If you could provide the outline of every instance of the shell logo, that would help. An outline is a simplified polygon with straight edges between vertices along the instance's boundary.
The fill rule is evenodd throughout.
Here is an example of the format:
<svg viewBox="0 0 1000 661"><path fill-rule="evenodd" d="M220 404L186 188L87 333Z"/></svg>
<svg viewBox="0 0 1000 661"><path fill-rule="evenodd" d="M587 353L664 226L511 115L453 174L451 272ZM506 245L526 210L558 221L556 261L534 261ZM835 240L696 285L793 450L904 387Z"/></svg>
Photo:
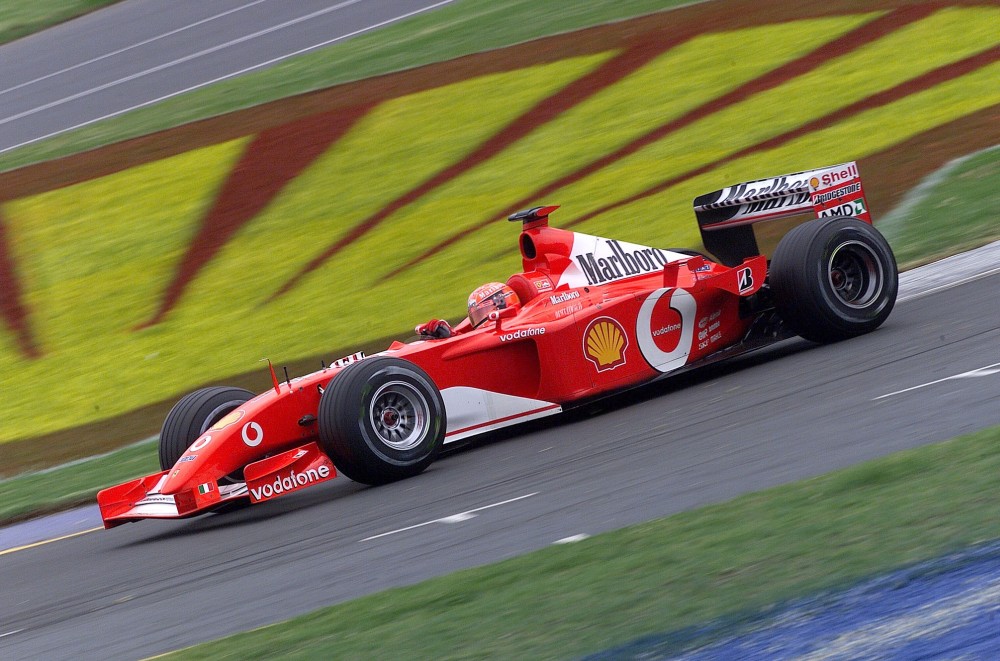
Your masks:
<svg viewBox="0 0 1000 661"><path fill-rule="evenodd" d="M215 431L223 429L223 428L240 420L244 414L243 410L238 409L229 413L214 424L210 429Z"/></svg>
<svg viewBox="0 0 1000 661"><path fill-rule="evenodd" d="M625 352L628 346L628 340L624 329L619 322L608 317L601 317L592 321L584 333L584 354L595 366L598 372L615 369L617 367L626 363L626 356Z"/></svg>

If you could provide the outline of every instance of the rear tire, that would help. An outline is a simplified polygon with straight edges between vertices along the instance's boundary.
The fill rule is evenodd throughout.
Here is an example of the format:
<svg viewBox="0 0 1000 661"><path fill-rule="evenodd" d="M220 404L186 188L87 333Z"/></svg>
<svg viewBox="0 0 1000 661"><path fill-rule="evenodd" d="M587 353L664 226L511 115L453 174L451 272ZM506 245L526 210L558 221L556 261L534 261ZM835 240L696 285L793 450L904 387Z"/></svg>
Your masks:
<svg viewBox="0 0 1000 661"><path fill-rule="evenodd" d="M252 392L240 388L230 387L209 387L192 392L181 399L169 412L161 429L159 441L159 459L161 470L169 470L196 439L227 414L255 396Z"/></svg>
<svg viewBox="0 0 1000 661"><path fill-rule="evenodd" d="M381 484L417 475L431 464L440 450L445 435L446 421L444 403L439 391L427 374L413 363L392 357L375 356L350 365L332 380L320 400L318 418L321 445L339 471L354 481L372 485Z"/></svg>
<svg viewBox="0 0 1000 661"><path fill-rule="evenodd" d="M769 284L778 313L798 335L815 342L833 342L870 332L882 324L892 311L898 291L898 270L892 250L882 235L870 225L855 218L836 216L807 222L794 228L782 238L772 258L769 273Z"/></svg>

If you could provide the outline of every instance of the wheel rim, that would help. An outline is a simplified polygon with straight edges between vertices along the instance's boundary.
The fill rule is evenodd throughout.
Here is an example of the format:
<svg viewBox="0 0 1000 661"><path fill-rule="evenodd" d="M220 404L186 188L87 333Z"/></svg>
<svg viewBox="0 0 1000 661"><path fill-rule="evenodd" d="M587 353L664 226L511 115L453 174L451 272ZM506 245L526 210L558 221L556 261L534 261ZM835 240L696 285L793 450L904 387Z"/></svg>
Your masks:
<svg viewBox="0 0 1000 661"><path fill-rule="evenodd" d="M840 244L833 250L829 259L827 273L829 284L840 302L849 307L858 309L866 307L879 296L882 290L884 278L882 266L873 250L868 246L858 241L852 240Z"/></svg>
<svg viewBox="0 0 1000 661"><path fill-rule="evenodd" d="M383 385L375 392L370 409L370 422L380 441L393 449L401 451L409 450L419 445L425 435L428 425L428 407L425 397L413 386L403 381L393 381Z"/></svg>

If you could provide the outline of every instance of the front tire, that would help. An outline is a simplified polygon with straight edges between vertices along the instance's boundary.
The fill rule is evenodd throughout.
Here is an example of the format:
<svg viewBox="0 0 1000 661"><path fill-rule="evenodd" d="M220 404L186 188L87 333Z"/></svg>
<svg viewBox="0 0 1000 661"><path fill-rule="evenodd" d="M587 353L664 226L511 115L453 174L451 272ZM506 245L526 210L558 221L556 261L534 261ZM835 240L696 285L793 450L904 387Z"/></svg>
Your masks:
<svg viewBox="0 0 1000 661"><path fill-rule="evenodd" d="M769 283L778 313L798 335L815 342L833 342L871 332L883 323L893 308L898 290L898 270L892 250L882 235L869 224L854 218L838 216L808 222L796 227L783 237L772 258L769 273Z"/></svg>
<svg viewBox="0 0 1000 661"><path fill-rule="evenodd" d="M158 448L161 471L170 469L196 439L227 414L255 396L252 392L240 388L215 386L201 389L187 395L177 402L168 414L161 429Z"/></svg>
<svg viewBox="0 0 1000 661"><path fill-rule="evenodd" d="M348 366L332 380L320 400L318 419L321 446L341 472L354 481L372 485L382 484L419 474L431 464L440 450L445 435L446 421L444 403L439 391L427 374L413 363L392 357L374 356Z"/></svg>

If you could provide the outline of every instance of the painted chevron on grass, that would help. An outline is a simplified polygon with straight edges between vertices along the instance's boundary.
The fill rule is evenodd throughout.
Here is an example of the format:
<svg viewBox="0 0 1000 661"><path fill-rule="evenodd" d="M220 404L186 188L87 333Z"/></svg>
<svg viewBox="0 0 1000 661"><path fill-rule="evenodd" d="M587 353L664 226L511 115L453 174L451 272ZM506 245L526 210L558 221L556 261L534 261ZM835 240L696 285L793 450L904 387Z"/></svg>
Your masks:
<svg viewBox="0 0 1000 661"><path fill-rule="evenodd" d="M570 173L538 188L509 205L501 212L473 226L456 233L426 250L421 254L383 276L380 281L390 280L452 246L481 229L521 209L529 207L558 190L599 171L693 123L740 102L755 94L774 88L795 78L806 74L832 59L843 55L914 22L922 20L939 8L932 5L919 5L895 10L873 20L819 47L802 57L789 62L758 78L747 82L726 94L711 100L675 119L661 125L614 151L598 158Z"/></svg>
<svg viewBox="0 0 1000 661"><path fill-rule="evenodd" d="M344 110L328 111L264 131L256 136L230 174L214 204L202 220L197 236L192 240L185 255L166 289L155 315L137 328L146 328L161 322L180 299L186 287L240 229L255 218L282 190L372 109L372 105L361 105ZM282 163L282 168L275 167L274 163Z"/></svg>
<svg viewBox="0 0 1000 661"><path fill-rule="evenodd" d="M22 288L4 220L0 214L0 311L4 324L14 336L20 350L26 357L37 358L41 356L41 351L31 330L28 310L22 299Z"/></svg>
<svg viewBox="0 0 1000 661"><path fill-rule="evenodd" d="M271 300L278 298L293 288L305 277L341 251L370 232L394 213L491 158L538 127L635 71L660 54L693 35L685 33L663 42L644 42L625 51L538 103L481 144L463 159L441 170L422 183L393 200L357 225L307 264L272 295Z"/></svg>

